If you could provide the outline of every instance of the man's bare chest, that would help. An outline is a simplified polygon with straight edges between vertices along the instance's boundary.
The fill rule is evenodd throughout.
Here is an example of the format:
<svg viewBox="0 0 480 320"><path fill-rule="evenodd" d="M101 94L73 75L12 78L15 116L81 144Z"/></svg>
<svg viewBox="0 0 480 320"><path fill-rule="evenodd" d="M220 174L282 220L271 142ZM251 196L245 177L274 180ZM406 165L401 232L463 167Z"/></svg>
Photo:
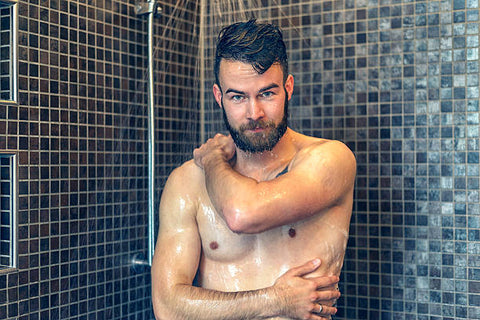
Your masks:
<svg viewBox="0 0 480 320"><path fill-rule="evenodd" d="M221 216L215 210L212 205L202 205L197 214L197 222L202 244L202 254L208 259L227 263L232 262L247 261L260 256L265 260L271 258L277 259L279 255L285 257L285 250L292 252L300 250L305 246L307 239L312 237L309 226L302 221L293 224L287 225L256 234L238 234L231 231Z"/></svg>
<svg viewBox="0 0 480 320"><path fill-rule="evenodd" d="M202 245L202 252L199 270L199 284L204 287L219 290L230 291L249 290L272 285L276 279L289 269L300 265L311 259L321 257L322 265L317 271L321 274L339 274L342 263L347 239L346 230L338 230L328 220L327 215L321 213L305 220L275 228L256 234L237 234L231 231L223 219L214 209L212 204L201 204L197 213L197 223Z"/></svg>

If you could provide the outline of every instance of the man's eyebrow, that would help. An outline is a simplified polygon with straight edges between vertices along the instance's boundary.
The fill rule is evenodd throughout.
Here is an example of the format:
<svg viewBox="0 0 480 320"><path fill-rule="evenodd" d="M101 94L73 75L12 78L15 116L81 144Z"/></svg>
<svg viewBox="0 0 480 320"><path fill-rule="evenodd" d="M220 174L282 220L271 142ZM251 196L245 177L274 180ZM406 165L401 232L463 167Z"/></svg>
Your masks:
<svg viewBox="0 0 480 320"><path fill-rule="evenodd" d="M245 92L239 90L233 89L227 89L225 93L227 94L230 93L245 94Z"/></svg>
<svg viewBox="0 0 480 320"><path fill-rule="evenodd" d="M262 88L258 91L259 93L267 91L274 88L278 88L280 86L277 84L273 83L267 86ZM228 89L227 89L225 93L227 94L230 93L242 94L243 96L245 93L245 92L238 90L230 88Z"/></svg>
<svg viewBox="0 0 480 320"><path fill-rule="evenodd" d="M274 83L271 84L265 87L260 89L259 92L262 92L267 91L274 88L278 88L279 86L278 84Z"/></svg>

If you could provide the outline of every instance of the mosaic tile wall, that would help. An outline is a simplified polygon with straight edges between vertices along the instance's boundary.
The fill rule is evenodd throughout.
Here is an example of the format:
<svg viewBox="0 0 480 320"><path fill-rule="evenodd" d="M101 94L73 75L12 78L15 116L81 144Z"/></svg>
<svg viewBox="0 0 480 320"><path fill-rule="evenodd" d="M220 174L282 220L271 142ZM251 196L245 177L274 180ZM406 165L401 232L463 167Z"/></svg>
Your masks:
<svg viewBox="0 0 480 320"><path fill-rule="evenodd" d="M342 292L337 319L480 319L479 74L479 0L417 1L376 0L302 1L224 1L206 2L205 96L207 111L204 118L207 136L222 130L221 115L211 99L213 38L220 25L254 16L280 24L288 41L291 71L296 79L296 89L290 110L292 127L306 134L342 140L354 150L358 161L356 200L341 285ZM134 1L88 1L32 0L18 2L19 105L0 104L0 151L18 153L18 204L19 270L0 274L0 319L151 319L149 271L134 273L129 265L132 254L146 252L146 20L135 15ZM160 2L163 11L155 28L157 157L157 190L159 194L168 172L190 156L199 134L199 98L200 76L197 59L199 10L197 1Z"/></svg>
<svg viewBox="0 0 480 320"><path fill-rule="evenodd" d="M146 56L146 18L136 16L134 1L99 0L95 1L31 0L18 2L18 104L0 104L0 151L18 154L18 269L8 272L0 271L0 319L152 319L149 270L132 271L131 260L136 253L147 254L147 207ZM182 156L181 150L190 150L189 139L197 140L198 114L185 98L195 96L194 79L182 75L192 75L197 55L197 9L194 3L173 5L166 1L160 3L165 14L159 17L155 33L156 61L157 147L157 189L158 193L166 175Z"/></svg>
<svg viewBox="0 0 480 320"><path fill-rule="evenodd" d="M342 140L355 152L358 163L354 211L341 283L342 298L339 303L338 319L480 319L480 261L479 114L479 0L409 1L390 0L284 1L261 2L263 6L258 10L259 1L210 1L207 35L216 35L219 26L235 20L252 17L273 22L281 26L287 39L290 58L290 68L296 79L294 97L290 105L291 127L315 136ZM211 98L210 86L213 82L212 61L207 68L207 98L210 110L206 115L206 128L209 135L223 130L221 115ZM206 57L212 56L214 37L209 37Z"/></svg>

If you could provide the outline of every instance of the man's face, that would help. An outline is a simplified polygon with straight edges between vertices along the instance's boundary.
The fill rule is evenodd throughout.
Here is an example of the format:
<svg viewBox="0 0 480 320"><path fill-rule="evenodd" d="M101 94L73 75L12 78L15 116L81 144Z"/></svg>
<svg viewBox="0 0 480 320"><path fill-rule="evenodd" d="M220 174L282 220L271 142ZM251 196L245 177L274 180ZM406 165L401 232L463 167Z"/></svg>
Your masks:
<svg viewBox="0 0 480 320"><path fill-rule="evenodd" d="M237 129L232 126L229 121L224 106L222 105L223 116L224 122L236 146L245 152L256 153L272 150L284 134L286 131L288 124L288 100L286 97L284 104L284 115L280 123L277 126L274 121L255 120L251 120L247 123L242 125ZM250 132L250 134L246 134L246 132Z"/></svg>
<svg viewBox="0 0 480 320"><path fill-rule="evenodd" d="M279 64L275 64L262 74L258 74L249 64L236 61L222 60L219 75L220 86L214 85L214 94L218 104L222 107L225 124L237 147L246 152L254 153L272 150L284 134L287 128L288 108L288 101L293 90L293 78L290 74L284 84L283 79L283 72Z"/></svg>

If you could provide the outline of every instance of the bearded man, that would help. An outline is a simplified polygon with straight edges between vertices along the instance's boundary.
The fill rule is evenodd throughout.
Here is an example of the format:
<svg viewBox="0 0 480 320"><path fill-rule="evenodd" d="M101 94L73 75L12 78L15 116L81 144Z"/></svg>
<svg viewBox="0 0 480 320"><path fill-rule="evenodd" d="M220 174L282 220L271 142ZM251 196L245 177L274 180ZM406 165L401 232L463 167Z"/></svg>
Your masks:
<svg viewBox="0 0 480 320"><path fill-rule="evenodd" d="M287 124L288 104L293 92L294 78L288 71L286 48L281 31L273 24L262 24L251 20L228 26L221 31L217 43L214 68L216 80L213 89L215 100L222 109L229 136L218 134L194 151L194 158L173 171L163 191L160 207L160 226L152 270L152 292L154 312L157 319L329 319L338 310L333 306L340 295L337 288L345 252L352 207L356 163L352 152L341 142L307 136L290 129Z"/></svg>

